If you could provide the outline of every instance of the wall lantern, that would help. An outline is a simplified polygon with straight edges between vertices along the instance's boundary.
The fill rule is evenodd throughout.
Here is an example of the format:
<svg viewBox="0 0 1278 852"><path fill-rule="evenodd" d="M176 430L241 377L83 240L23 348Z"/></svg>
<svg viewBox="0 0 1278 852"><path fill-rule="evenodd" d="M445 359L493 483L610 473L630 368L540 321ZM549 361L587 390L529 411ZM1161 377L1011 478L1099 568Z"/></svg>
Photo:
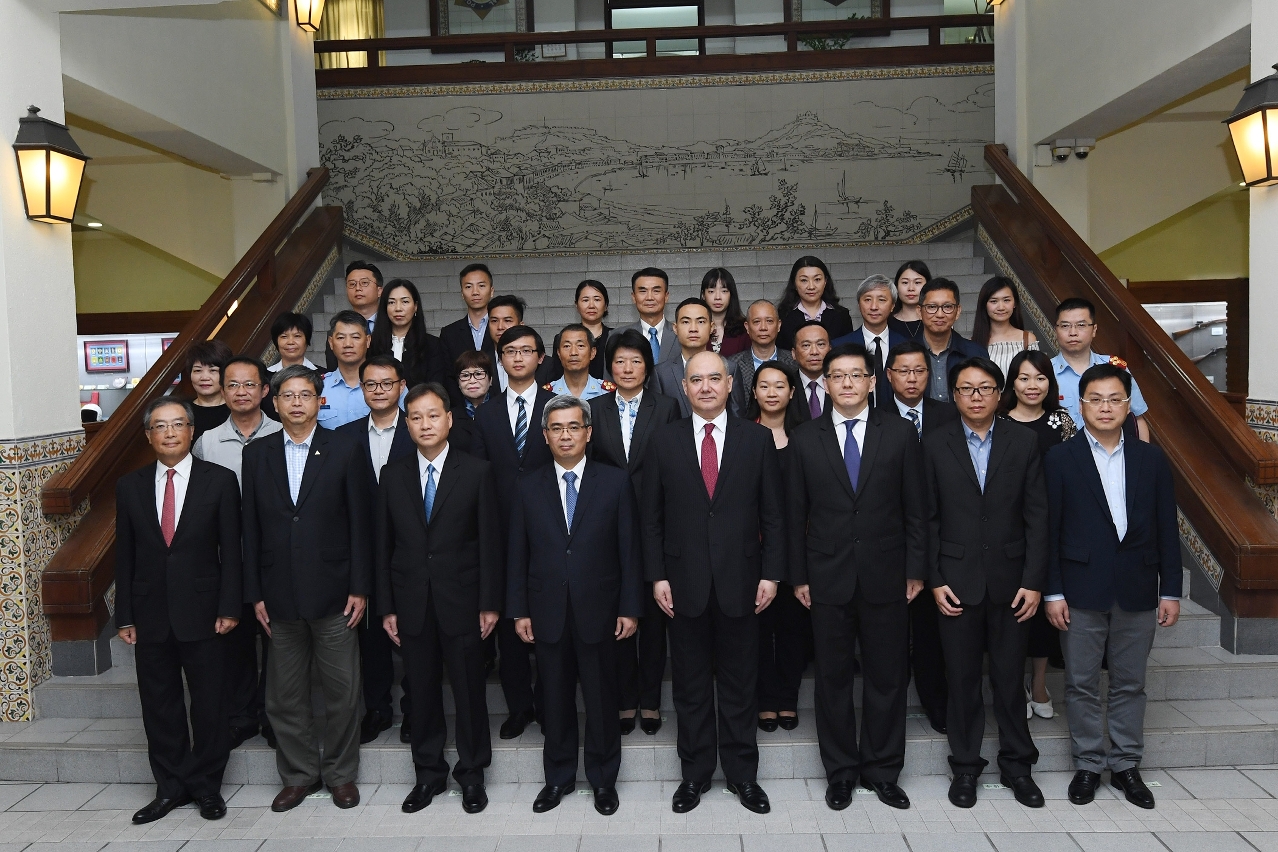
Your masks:
<svg viewBox="0 0 1278 852"><path fill-rule="evenodd" d="M1241 99L1227 121L1246 186L1265 186L1278 183L1278 72L1248 85Z"/></svg>
<svg viewBox="0 0 1278 852"><path fill-rule="evenodd" d="M74 215L86 162L90 159L79 148L65 126L39 116L37 107L30 106L28 115L21 118L18 133L14 143L27 218L46 223L71 223Z"/></svg>
<svg viewBox="0 0 1278 852"><path fill-rule="evenodd" d="M318 32L320 25L320 20L324 11L325 0L295 0L295 6L297 18L297 25L304 30L311 32Z"/></svg>

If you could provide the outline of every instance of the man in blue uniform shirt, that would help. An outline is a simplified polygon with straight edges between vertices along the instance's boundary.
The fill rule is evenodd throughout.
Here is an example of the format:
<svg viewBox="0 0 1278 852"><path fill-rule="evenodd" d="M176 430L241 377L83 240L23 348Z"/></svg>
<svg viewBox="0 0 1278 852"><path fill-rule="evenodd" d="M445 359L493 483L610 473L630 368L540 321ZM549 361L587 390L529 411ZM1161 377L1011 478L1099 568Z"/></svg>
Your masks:
<svg viewBox="0 0 1278 852"><path fill-rule="evenodd" d="M1095 306L1084 298L1070 298L1061 302L1056 311L1056 329L1060 351L1052 360L1059 391L1060 405L1067 410L1080 430L1085 426L1080 409L1078 388L1081 376L1090 366L1111 363L1126 370L1126 364L1119 359L1093 352L1091 346L1096 334ZM1142 441L1149 442L1149 433L1143 417L1148 407L1134 379L1131 386L1130 413L1135 416L1138 435Z"/></svg>
<svg viewBox="0 0 1278 852"><path fill-rule="evenodd" d="M571 395L584 401L617 390L613 382L593 377L589 372L590 364L596 353L596 343L592 334L583 324L569 324L559 333L556 354L564 370L564 375L558 379L542 386L556 395Z"/></svg>
<svg viewBox="0 0 1278 852"><path fill-rule="evenodd" d="M336 357L338 367L324 377L318 421L324 428L333 429L369 415L370 410L365 401L359 375L359 368L367 356L370 338L364 318L354 311L348 310L337 313L330 322L328 343Z"/></svg>

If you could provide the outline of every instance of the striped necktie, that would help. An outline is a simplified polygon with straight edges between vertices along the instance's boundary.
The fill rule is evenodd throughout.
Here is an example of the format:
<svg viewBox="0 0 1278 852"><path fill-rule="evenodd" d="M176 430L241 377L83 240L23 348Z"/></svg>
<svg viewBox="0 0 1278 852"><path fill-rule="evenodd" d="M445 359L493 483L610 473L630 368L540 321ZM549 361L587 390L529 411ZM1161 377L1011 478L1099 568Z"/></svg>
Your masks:
<svg viewBox="0 0 1278 852"><path fill-rule="evenodd" d="M523 457L527 439L528 431L528 419L525 400L521 396L516 398L518 408L515 427L515 442L517 454L521 459Z"/></svg>

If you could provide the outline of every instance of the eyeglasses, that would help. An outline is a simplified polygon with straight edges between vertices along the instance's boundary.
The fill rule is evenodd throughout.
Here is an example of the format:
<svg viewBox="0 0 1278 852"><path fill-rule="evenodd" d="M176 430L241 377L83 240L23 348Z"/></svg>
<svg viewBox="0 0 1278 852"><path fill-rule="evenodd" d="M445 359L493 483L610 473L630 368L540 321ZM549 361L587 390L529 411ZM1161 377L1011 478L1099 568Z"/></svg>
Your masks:
<svg viewBox="0 0 1278 852"><path fill-rule="evenodd" d="M483 370L468 370L460 373L458 377L460 381L466 382L475 381L480 381L488 377L488 373Z"/></svg>
<svg viewBox="0 0 1278 852"><path fill-rule="evenodd" d="M925 304L921 306L922 310L929 314L934 315L940 312L947 316L955 313L958 306L954 303L946 303L944 304Z"/></svg>
<svg viewBox="0 0 1278 852"><path fill-rule="evenodd" d="M919 368L887 368L889 372L897 374L904 377L924 376L930 371L925 367Z"/></svg>
<svg viewBox="0 0 1278 852"><path fill-rule="evenodd" d="M308 402L316 398L318 395L311 391L303 391L299 392L291 391L286 391L278 394L278 397L286 403L290 403L296 401Z"/></svg>
<svg viewBox="0 0 1278 852"><path fill-rule="evenodd" d="M836 372L826 375L827 383L842 384L849 380L854 383L858 383L869 379L872 374L858 371L852 372Z"/></svg>
<svg viewBox="0 0 1278 852"><path fill-rule="evenodd" d="M971 397L979 398L994 395L998 393L998 388L992 386L960 386L955 388L956 394L964 398Z"/></svg>
<svg viewBox="0 0 1278 852"><path fill-rule="evenodd" d="M535 356L537 353L536 349L529 347L518 348L506 347L503 351L503 355L509 354L513 356L518 355L526 358Z"/></svg>
<svg viewBox="0 0 1278 852"><path fill-rule="evenodd" d="M1129 402L1131 397L1089 397L1081 400L1081 402L1098 409L1105 408L1117 408Z"/></svg>
<svg viewBox="0 0 1278 852"><path fill-rule="evenodd" d="M1058 322L1054 325L1059 331L1066 332L1076 330L1081 332L1094 325L1094 322Z"/></svg>
<svg viewBox="0 0 1278 852"><path fill-rule="evenodd" d="M553 436L558 437L566 433L574 437L578 435L583 431L585 427L579 423L574 422L566 425L562 424L555 424L548 427L547 430Z"/></svg>
<svg viewBox="0 0 1278 852"><path fill-rule="evenodd" d="M243 389L252 391L262 386L260 383L254 382L233 382L228 382L226 386L228 390L233 391Z"/></svg>
<svg viewBox="0 0 1278 852"><path fill-rule="evenodd" d="M400 384L400 380L386 380L378 381L368 380L361 383L364 390L371 393L379 390L386 391L390 391L394 390L396 386Z"/></svg>
<svg viewBox="0 0 1278 852"><path fill-rule="evenodd" d="M154 422L148 427L147 431L160 433L163 434L172 432L176 433L181 432L191 426L190 422L183 420L168 422L164 421L158 422Z"/></svg>

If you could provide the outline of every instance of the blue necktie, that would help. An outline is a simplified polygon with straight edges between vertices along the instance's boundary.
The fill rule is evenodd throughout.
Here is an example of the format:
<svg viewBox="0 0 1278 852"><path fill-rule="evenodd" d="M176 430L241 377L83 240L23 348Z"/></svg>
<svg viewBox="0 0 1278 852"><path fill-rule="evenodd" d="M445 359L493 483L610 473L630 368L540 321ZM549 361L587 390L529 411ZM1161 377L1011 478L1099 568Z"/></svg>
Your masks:
<svg viewBox="0 0 1278 852"><path fill-rule="evenodd" d="M517 405L518 407L515 428L515 443L518 456L522 459L524 452L528 431L528 421L525 400L521 397L517 397Z"/></svg>
<svg viewBox="0 0 1278 852"><path fill-rule="evenodd" d="M429 522L431 518L436 492L435 470L432 464L428 464L427 473L428 475L424 490L424 504L426 520Z"/></svg>
<svg viewBox="0 0 1278 852"><path fill-rule="evenodd" d="M660 360L660 343L657 331L655 327L649 329L649 335L653 358L655 363Z"/></svg>
<svg viewBox="0 0 1278 852"><path fill-rule="evenodd" d="M568 528L571 532L578 494L574 484L577 477L576 473L570 471L563 474L563 478L566 484L565 494L566 510L566 515Z"/></svg>
<svg viewBox="0 0 1278 852"><path fill-rule="evenodd" d="M917 431L921 441L921 421L918 412L914 409L908 409L907 411L908 415Z"/></svg>
<svg viewBox="0 0 1278 852"><path fill-rule="evenodd" d="M848 420L843 422L846 429L844 449L845 464L851 485L855 493L859 477L860 460L861 462L860 450L855 439L853 430L856 420Z"/></svg>

